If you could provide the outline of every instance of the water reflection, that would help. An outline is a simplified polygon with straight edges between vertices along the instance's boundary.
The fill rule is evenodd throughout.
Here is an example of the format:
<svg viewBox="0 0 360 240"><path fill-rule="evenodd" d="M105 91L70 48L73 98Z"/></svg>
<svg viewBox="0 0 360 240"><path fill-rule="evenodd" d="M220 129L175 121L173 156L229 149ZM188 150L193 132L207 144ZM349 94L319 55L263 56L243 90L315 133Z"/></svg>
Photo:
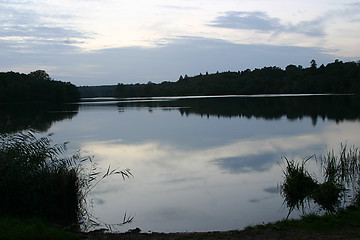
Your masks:
<svg viewBox="0 0 360 240"><path fill-rule="evenodd" d="M232 117L261 118L269 120L274 119L279 119L285 116L290 120L301 119L305 117L310 117L314 126L318 120L330 119L338 122L346 120L360 120L360 114L358 110L360 108L360 97L351 95L310 95L290 96L286 97L274 95L270 97L266 96L244 97L245 96L222 97L187 98L151 99L139 99L128 101L121 101L116 103L121 113L127 108L147 108L150 112L155 108L161 108L165 111L178 110L183 115L195 114L204 117L216 116L217 117Z"/></svg>
<svg viewBox="0 0 360 240"><path fill-rule="evenodd" d="M316 154L324 154L327 148L337 149L341 143L358 144L360 132L358 96L305 96L280 98L276 97L256 97L245 99L240 97L222 98L190 98L133 99L80 103L79 112L71 121L56 122L48 131L55 133L56 142L69 141L78 148L82 149L84 154L93 156L99 167L106 169L109 165L113 167L130 168L134 178L124 181L120 178L109 178L92 193L95 200L94 214L109 223L121 222L124 212L135 215L133 223L119 230L123 231L138 227L145 231L204 231L240 229L250 224L279 220L287 216L287 209L282 208L283 199L278 193L277 184L283 180L281 162L283 156L300 159Z"/></svg>
<svg viewBox="0 0 360 240"><path fill-rule="evenodd" d="M25 103L21 104L2 104L0 111L0 130L2 133L9 132L16 132L24 130L31 129L37 130L41 132L45 132L49 130L53 123L67 119L72 119L78 112L78 105L74 104L60 105L51 105L44 103L34 103L30 104Z"/></svg>
<svg viewBox="0 0 360 240"><path fill-rule="evenodd" d="M273 163L279 160L279 158L278 154L261 154L259 155L253 155L244 157L242 156L230 157L224 158L220 158L213 161L219 166L219 167L232 173L256 172L260 172L265 171L269 169Z"/></svg>
<svg viewBox="0 0 360 240"><path fill-rule="evenodd" d="M139 141L135 143L130 143L122 139L117 140L93 142L85 142L83 149L96 156L97 162L102 166L120 166L130 168L136 177L127 182L115 181L109 181L105 187L106 191L95 192L94 197L103 204L96 207L95 211L99 216L113 223L125 211L136 214L134 222L125 228L139 227L146 231L198 231L238 229L247 225L282 219L286 216L287 211L282 208L282 199L276 185L282 181L281 156L300 159L316 153L323 153L327 146L333 145L337 148L339 139L344 138L353 143L357 141L360 130L358 124L349 122L341 125L334 124L326 126L319 132L291 135L257 137L232 141L214 146L190 148L184 148L175 144L167 144L160 139L156 140ZM282 120L280 124L286 124L287 120Z"/></svg>

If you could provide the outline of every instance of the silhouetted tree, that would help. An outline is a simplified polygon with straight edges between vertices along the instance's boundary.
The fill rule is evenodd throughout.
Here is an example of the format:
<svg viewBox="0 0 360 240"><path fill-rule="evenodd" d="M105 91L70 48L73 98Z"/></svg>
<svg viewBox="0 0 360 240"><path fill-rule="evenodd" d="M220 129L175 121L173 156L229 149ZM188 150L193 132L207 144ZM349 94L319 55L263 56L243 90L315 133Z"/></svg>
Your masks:
<svg viewBox="0 0 360 240"><path fill-rule="evenodd" d="M313 58L310 63L311 64L311 68L314 69L315 68L316 69L317 68L317 64L315 60Z"/></svg>
<svg viewBox="0 0 360 240"><path fill-rule="evenodd" d="M38 70L27 74L23 74L12 72L0 73L0 99L2 103L17 102L40 101L59 104L66 102L71 102L79 100L80 95L75 85L74 85L69 82L66 83L64 82L52 80L48 74L43 70Z"/></svg>
<svg viewBox="0 0 360 240"><path fill-rule="evenodd" d="M33 72L28 73L30 74L29 75L34 77L35 79L42 80L49 80L47 81L51 80L51 79L48 73L45 72L47 71L41 70L37 70Z"/></svg>

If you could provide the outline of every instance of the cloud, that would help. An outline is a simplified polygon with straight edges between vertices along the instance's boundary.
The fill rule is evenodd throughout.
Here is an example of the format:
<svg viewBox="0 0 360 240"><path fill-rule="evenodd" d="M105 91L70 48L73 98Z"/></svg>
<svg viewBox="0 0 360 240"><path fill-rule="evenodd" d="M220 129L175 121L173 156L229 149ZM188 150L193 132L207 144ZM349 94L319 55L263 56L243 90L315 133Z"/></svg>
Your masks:
<svg viewBox="0 0 360 240"><path fill-rule="evenodd" d="M56 38L57 39L67 37L81 38L85 38L87 36L84 36L81 32L70 29L59 27L38 26L31 26L11 25L13 26L8 26L1 29L0 30L0 37L30 37L42 39L52 39Z"/></svg>
<svg viewBox="0 0 360 240"><path fill-rule="evenodd" d="M41 53L45 52L62 50L62 45L76 44L83 43L85 39L91 38L86 34L69 26L66 26L65 21L72 17L70 15L53 13L39 12L40 10L36 8L36 3L32 2L27 2L22 5L17 2L0 1L0 40L2 45L7 42L7 47L11 49L14 52L37 52Z"/></svg>
<svg viewBox="0 0 360 240"><path fill-rule="evenodd" d="M69 45L67 41L78 41L82 39L60 38L56 40L41 40L29 39L22 49L17 44L10 41L0 40L0 56L8 60L1 63L2 71L9 71L15 68L21 72L21 66L30 65L34 69L24 68L23 72L35 70L44 65L53 66L53 70L48 73L55 79L72 82L77 85L95 85L125 83L138 83L170 81L177 81L180 75L187 75L191 76L206 72L213 73L227 71L239 71L247 69L261 68L265 66L277 66L283 68L290 64L308 66L311 59L315 58L318 64L325 64L334 60L332 56L323 53L324 49L318 48L241 44L235 44L224 40L193 37L180 37L166 40L170 43L151 48L130 47L106 49L88 52L83 52L74 45ZM18 46L16 53L10 51Z"/></svg>
<svg viewBox="0 0 360 240"><path fill-rule="evenodd" d="M285 30L285 32L289 32L300 33L305 35L314 37L321 36L325 36L325 26L324 21L326 20L322 18L318 18L310 21L302 21L295 25L289 25Z"/></svg>
<svg viewBox="0 0 360 240"><path fill-rule="evenodd" d="M272 31L281 29L284 27L280 23L280 19L276 18L271 18L264 12L248 12L240 11L238 12L232 11L226 12L224 16L220 16L215 19L212 24L208 24L211 26L224 28L241 29L249 30Z"/></svg>
<svg viewBox="0 0 360 240"><path fill-rule="evenodd" d="M221 28L237 29L242 30L253 30L258 31L280 33L280 32L295 33L299 33L304 34L308 36L324 36L324 26L322 18L317 18L313 20L309 21L302 21L294 25L290 24L285 24L281 23L281 19L277 18L270 17L267 13L258 11L251 12L239 11L228 11L230 12L225 12L225 14L216 18L209 26Z"/></svg>
<svg viewBox="0 0 360 240"><path fill-rule="evenodd" d="M70 29L59 27L35 26L29 26L13 25L15 26L2 27L0 30L0 40L6 41L10 43L8 46L10 48L15 52L22 52L26 51L42 53L45 51L55 51L60 53L60 50L65 50L66 46L64 48L63 45L73 45L83 43L87 37L80 32Z"/></svg>
<svg viewBox="0 0 360 240"><path fill-rule="evenodd" d="M196 7L183 6L177 5L160 5L157 7L162 8L168 10L177 10L184 11L193 10L197 10L200 8Z"/></svg>

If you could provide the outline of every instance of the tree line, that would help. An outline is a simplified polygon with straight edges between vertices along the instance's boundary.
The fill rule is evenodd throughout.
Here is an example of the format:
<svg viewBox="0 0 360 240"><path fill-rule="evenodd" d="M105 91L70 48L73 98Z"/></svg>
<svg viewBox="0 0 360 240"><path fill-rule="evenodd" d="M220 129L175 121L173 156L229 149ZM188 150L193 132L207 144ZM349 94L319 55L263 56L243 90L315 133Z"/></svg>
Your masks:
<svg viewBox="0 0 360 240"><path fill-rule="evenodd" d="M14 72L0 72L0 102L3 103L26 102L44 102L58 104L68 102L79 101L80 95L76 86L69 82L58 81L53 79L43 70L36 70L36 71L26 74Z"/></svg>
<svg viewBox="0 0 360 240"><path fill-rule="evenodd" d="M119 83L114 88L113 96L118 97L140 97L163 96L209 95L235 94L239 95L258 94L277 94L292 93L296 94L305 93L323 93L346 94L360 94L360 61L356 62L344 62L336 60L332 63L318 67L316 61L312 59L310 68L303 68L302 66L288 65L284 70L276 66L253 70L247 69L243 71L215 73L211 74L207 73L191 77L187 76L180 76L178 82L173 82L165 81L158 84L150 82L146 84L125 84Z"/></svg>
<svg viewBox="0 0 360 240"><path fill-rule="evenodd" d="M115 85L105 85L101 86L82 86L78 87L78 91L80 92L81 97L87 98L102 97L113 97L114 95L114 93Z"/></svg>

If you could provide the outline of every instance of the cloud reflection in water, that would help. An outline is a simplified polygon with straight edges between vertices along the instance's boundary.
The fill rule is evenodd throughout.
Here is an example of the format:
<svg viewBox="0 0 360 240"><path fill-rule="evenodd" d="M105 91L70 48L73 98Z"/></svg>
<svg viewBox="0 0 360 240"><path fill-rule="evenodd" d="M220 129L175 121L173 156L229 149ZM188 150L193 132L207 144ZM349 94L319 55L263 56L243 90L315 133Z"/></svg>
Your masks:
<svg viewBox="0 0 360 240"><path fill-rule="evenodd" d="M96 157L96 161L104 170L109 165L122 168L130 168L135 178L126 181L118 180L110 180L94 192L95 197L103 200L102 204L95 209L100 215L111 222L116 221L115 215L120 216L125 211L137 214L133 224L128 228L140 226L143 230L164 231L207 231L209 226L214 226L214 230L221 230L234 229L251 224L279 219L287 213L279 212L283 200L278 193L277 184L282 181L281 157L285 155L290 158L302 158L310 155L321 148L322 154L326 145L337 147L336 137L344 136L352 143L357 137L353 130L353 123L344 123L340 126L335 124L326 127L325 131L295 135L245 139L215 146L190 149L164 143L160 140L149 140L136 143L131 143L120 140L89 142L84 143L83 149ZM262 212L256 211L262 208Z"/></svg>
<svg viewBox="0 0 360 240"><path fill-rule="evenodd" d="M240 229L247 225L276 220L286 216L286 209L281 208L283 200L278 192L277 185L283 180L281 162L281 157L285 156L290 159L300 159L316 154L324 154L327 147L337 149L342 141L351 144L357 143L360 132L358 121L351 118L333 117L341 121L330 120L326 117L314 124L308 114L289 118L283 115L283 109L279 109L279 118L256 117L244 118L247 108L253 111L261 109L245 105L235 106L224 100L215 107L211 104L203 106L203 101L191 102L191 109L180 108L184 114L178 110L161 107L137 104L123 106L113 105L109 107L95 106L88 109L80 107L79 114L69 122L58 123L52 129L57 137L62 135L66 141L71 136L72 142L77 141L84 154L95 156L94 160L104 171L109 167L130 168L134 177L123 182L122 178L111 177L98 186L92 193L93 198L101 204L95 204L95 215L110 223L119 222L125 212L135 215L134 222L120 230L139 227L144 231L200 231ZM234 116L232 112L239 108L244 114ZM203 112L209 114L209 118L201 117ZM227 105L229 111L220 114ZM167 102L170 108L175 103ZM324 116L331 116L325 111ZM307 109L307 105L299 105ZM120 114L119 107L123 110ZM290 106L286 109L294 109Z"/></svg>
<svg viewBox="0 0 360 240"><path fill-rule="evenodd" d="M261 155L254 155L243 157L232 157L216 159L214 162L220 167L225 170L229 171L231 173L255 172L260 172L265 171L269 169L273 163L277 161L279 156L275 154L265 154Z"/></svg>

